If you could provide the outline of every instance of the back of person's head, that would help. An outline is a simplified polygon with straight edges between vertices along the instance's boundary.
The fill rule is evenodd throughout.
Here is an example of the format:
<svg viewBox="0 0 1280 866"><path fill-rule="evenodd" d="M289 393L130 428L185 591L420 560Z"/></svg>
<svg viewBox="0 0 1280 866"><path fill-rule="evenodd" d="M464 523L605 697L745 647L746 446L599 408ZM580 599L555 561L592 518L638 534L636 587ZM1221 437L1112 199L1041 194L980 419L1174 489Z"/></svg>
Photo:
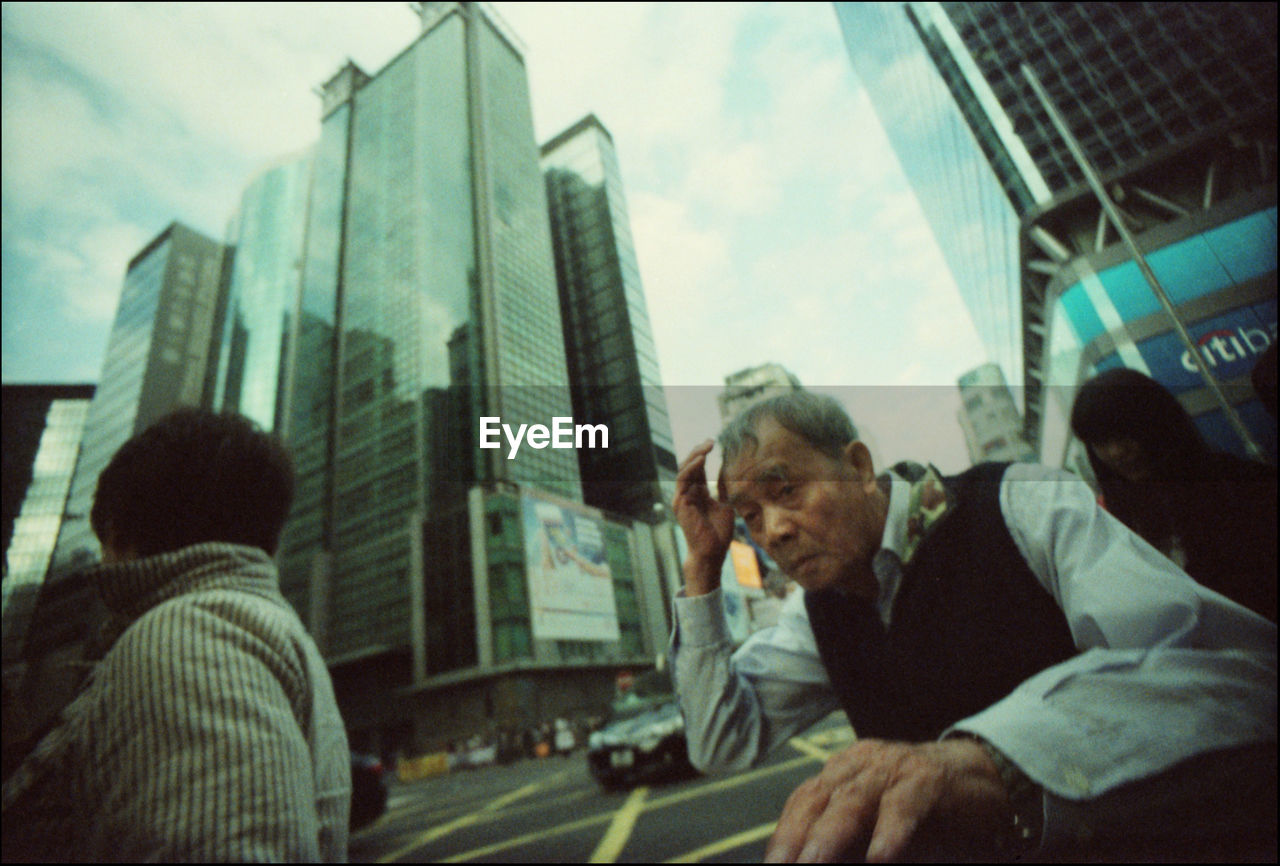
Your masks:
<svg viewBox="0 0 1280 866"><path fill-rule="evenodd" d="M200 542L226 542L254 546L274 555L292 499L295 479L292 459L287 449L273 436L261 431L250 419L231 413L220 414L198 409L180 409L164 417L125 443L100 475L91 513L91 525L100 540L121 551L128 550L141 557L172 551Z"/></svg>
<svg viewBox="0 0 1280 866"><path fill-rule="evenodd" d="M1119 368L1102 372L1079 388L1071 413L1071 428L1075 436L1087 445L1091 462L1100 479L1112 473L1095 458L1093 446L1127 437L1137 442L1159 477L1168 477L1191 468L1205 453L1206 447L1190 416L1174 395L1153 379L1133 369Z"/></svg>
<svg viewBox="0 0 1280 866"><path fill-rule="evenodd" d="M719 436L723 460L726 464L735 458L749 444L753 446L758 442L755 432L757 425L767 418L773 419L778 425L803 439L816 449L829 456L839 459L846 445L858 438L857 430L843 407L832 397L803 390L794 390L765 400L746 409L728 423Z"/></svg>

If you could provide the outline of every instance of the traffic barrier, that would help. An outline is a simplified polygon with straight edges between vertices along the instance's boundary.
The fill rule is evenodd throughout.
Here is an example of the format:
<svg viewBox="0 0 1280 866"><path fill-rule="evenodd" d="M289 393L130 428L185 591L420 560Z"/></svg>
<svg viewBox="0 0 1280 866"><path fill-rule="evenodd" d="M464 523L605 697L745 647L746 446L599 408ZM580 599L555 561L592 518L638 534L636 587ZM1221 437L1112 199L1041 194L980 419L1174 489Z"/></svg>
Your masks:
<svg viewBox="0 0 1280 866"><path fill-rule="evenodd" d="M398 780L405 783L415 781L433 776L447 774L450 769L448 752L439 752L413 758L402 758L398 761L396 771Z"/></svg>

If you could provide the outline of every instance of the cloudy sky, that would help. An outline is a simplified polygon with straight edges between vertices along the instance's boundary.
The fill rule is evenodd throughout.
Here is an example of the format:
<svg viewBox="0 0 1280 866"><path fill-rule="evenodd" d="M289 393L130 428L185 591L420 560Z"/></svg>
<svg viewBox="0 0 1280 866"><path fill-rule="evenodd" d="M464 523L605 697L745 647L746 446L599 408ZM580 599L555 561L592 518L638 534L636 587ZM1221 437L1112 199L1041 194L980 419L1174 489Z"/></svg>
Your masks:
<svg viewBox="0 0 1280 866"><path fill-rule="evenodd" d="M682 453L716 428L713 395L730 372L771 360L785 365L807 385L838 393L882 461L930 458L948 472L968 464L956 415L955 379L987 359L916 203L848 61L831 4L498 3L494 4L526 44L537 140L543 142L590 111L610 127L617 145L664 381L681 389L672 399L677 449ZM254 171L276 158L307 146L319 136L319 102L312 90L349 58L374 73L416 36L418 19L405 3L42 4L6 2L3 7L3 378L6 383L96 381L127 260L175 218L218 239Z"/></svg>

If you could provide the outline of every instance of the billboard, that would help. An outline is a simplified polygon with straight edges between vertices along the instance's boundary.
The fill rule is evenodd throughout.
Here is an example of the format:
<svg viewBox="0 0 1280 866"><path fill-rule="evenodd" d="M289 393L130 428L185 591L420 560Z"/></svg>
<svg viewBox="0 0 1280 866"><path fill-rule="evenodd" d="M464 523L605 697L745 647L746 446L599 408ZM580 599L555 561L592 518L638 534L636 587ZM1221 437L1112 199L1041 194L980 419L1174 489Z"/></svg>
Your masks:
<svg viewBox="0 0 1280 866"><path fill-rule="evenodd" d="M520 496L532 632L535 639L612 642L620 639L612 578L605 555L604 538L600 519L525 491Z"/></svg>
<svg viewBox="0 0 1280 866"><path fill-rule="evenodd" d="M759 566L754 549L748 544L735 540L730 542L730 556L737 581L741 586L758 589L762 589L763 584Z"/></svg>

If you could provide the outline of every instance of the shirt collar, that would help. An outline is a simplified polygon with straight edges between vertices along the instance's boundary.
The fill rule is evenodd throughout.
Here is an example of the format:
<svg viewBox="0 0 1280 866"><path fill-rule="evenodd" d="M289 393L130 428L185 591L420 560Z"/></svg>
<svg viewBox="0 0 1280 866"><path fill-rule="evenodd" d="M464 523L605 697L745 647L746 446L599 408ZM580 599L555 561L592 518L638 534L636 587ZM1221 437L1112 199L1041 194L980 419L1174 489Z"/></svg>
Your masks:
<svg viewBox="0 0 1280 866"><path fill-rule="evenodd" d="M881 478L887 478L889 483L888 508L880 548L872 559L872 569L879 586L879 596L876 603L877 612L883 624L888 627L894 602L901 583L902 573L902 558L906 545L911 483L892 472L888 472Z"/></svg>

